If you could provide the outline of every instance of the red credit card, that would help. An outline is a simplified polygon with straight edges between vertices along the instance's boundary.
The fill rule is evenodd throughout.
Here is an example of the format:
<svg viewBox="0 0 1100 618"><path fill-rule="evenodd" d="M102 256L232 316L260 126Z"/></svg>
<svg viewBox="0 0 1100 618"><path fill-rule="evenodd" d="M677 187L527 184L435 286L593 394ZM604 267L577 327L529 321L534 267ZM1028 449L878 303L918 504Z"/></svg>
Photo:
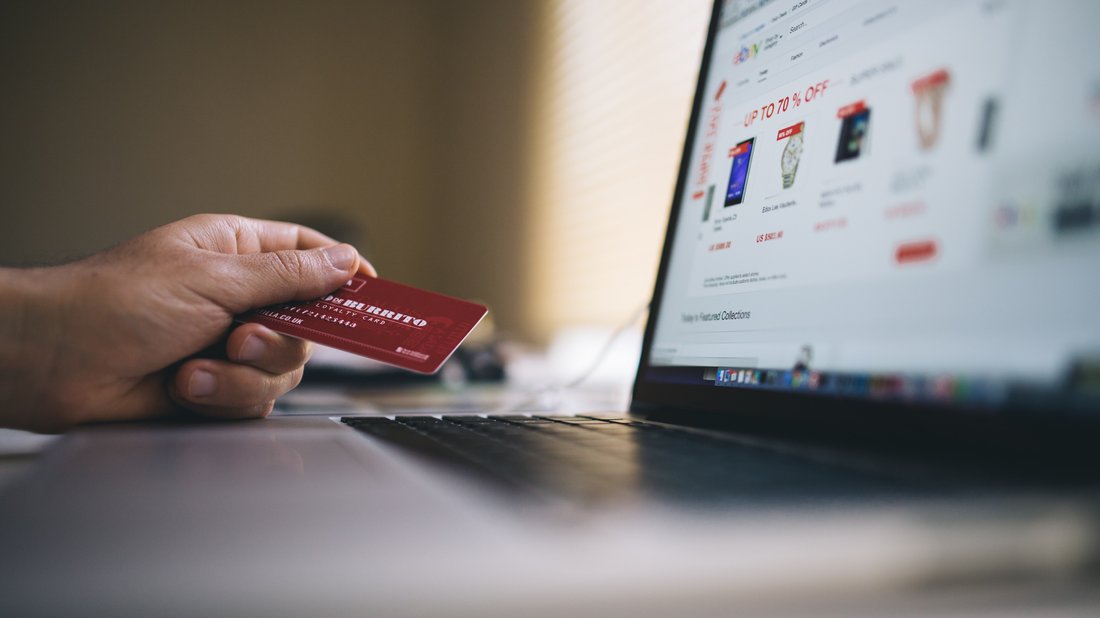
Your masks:
<svg viewBox="0 0 1100 618"><path fill-rule="evenodd" d="M237 316L237 321L259 323L281 333L308 340L417 372L429 374L436 372L486 314L488 309L482 305L381 279L357 275L341 288L317 300L276 305Z"/></svg>

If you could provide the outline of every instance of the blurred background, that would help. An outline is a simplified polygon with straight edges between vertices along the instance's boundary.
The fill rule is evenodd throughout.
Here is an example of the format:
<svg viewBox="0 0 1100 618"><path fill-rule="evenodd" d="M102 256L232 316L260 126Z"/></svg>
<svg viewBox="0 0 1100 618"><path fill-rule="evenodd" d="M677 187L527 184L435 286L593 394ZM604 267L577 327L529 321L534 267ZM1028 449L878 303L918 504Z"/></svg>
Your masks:
<svg viewBox="0 0 1100 618"><path fill-rule="evenodd" d="M94 252L156 226L197 212L223 212L300 221L356 244L385 277L489 304L498 334L541 345L566 328L619 325L649 299L710 10L707 0L411 0L215 2L194 0L65 2L8 0L0 4L0 266L56 263Z"/></svg>

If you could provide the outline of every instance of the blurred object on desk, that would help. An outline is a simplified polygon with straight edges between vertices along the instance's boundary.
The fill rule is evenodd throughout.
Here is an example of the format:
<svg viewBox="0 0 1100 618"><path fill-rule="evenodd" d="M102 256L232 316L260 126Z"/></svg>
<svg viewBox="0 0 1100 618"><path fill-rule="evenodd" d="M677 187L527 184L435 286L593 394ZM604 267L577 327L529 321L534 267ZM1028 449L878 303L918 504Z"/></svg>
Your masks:
<svg viewBox="0 0 1100 618"><path fill-rule="evenodd" d="M496 343L482 344L463 344L437 373L428 375L412 372L383 363L331 348L316 345L313 357L306 366L302 384L306 386L323 385L343 385L356 387L433 384L444 382L461 384L467 382L502 382L505 376L504 364Z"/></svg>
<svg viewBox="0 0 1100 618"><path fill-rule="evenodd" d="M636 330L617 331L609 328L593 327L563 329L545 352L538 348L514 342L495 342L485 336L493 331L489 328L476 330L439 373L427 377L338 350L316 346L301 387L284 396L276 404L275 415L295 415L425 413L549 413L567 413L580 410L621 410L627 405L631 380L637 367L642 335Z"/></svg>
<svg viewBox="0 0 1100 618"><path fill-rule="evenodd" d="M61 436L57 435L42 435L19 430L0 428L0 493L15 480L30 469L39 456Z"/></svg>

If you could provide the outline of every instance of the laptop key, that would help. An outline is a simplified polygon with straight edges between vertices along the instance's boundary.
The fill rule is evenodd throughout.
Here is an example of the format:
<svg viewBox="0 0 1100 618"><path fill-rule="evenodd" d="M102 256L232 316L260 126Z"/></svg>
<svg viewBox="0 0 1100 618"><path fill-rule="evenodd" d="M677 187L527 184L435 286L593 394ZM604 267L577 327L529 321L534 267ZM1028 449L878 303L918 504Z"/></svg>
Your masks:
<svg viewBox="0 0 1100 618"><path fill-rule="evenodd" d="M447 461L465 460L469 469L505 480L507 486L543 494L563 495L589 502L611 500L639 494L675 502L704 500L765 499L812 495L814 488L850 487L854 493L882 483L845 470L835 470L763 448L747 445L715 435L652 424L620 416L475 416L449 415L438 418L427 416L397 416L394 421L366 416L341 419L362 432Z"/></svg>

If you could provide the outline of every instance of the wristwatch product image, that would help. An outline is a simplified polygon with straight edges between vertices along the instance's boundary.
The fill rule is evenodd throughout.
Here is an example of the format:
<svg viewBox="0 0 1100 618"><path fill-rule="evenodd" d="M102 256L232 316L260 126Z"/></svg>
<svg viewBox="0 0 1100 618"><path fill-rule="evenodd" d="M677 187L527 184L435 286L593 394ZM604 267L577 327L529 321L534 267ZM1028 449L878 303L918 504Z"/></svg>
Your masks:
<svg viewBox="0 0 1100 618"><path fill-rule="evenodd" d="M794 133L788 138L782 154L781 163L782 185L784 190L790 188L794 182L797 169L803 150L804 128L805 123L800 123Z"/></svg>
<svg viewBox="0 0 1100 618"><path fill-rule="evenodd" d="M928 150L935 146L939 138L942 120L943 100L950 81L950 75L948 70L942 69L916 80L912 85L912 90L916 100L915 111L915 123L919 145L922 150Z"/></svg>

